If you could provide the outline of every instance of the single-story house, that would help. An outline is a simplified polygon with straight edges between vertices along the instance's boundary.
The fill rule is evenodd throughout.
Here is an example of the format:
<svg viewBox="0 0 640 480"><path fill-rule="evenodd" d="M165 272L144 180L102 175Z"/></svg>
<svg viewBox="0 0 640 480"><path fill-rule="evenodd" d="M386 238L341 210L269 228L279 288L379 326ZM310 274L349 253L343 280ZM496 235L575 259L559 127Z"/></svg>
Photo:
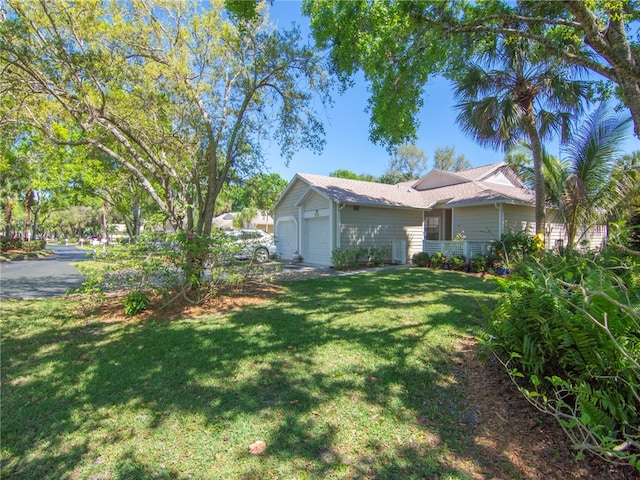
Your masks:
<svg viewBox="0 0 640 480"><path fill-rule="evenodd" d="M268 233L274 233L274 222L272 217L268 211L259 210L257 213L243 228L256 229L262 230ZM220 215L213 218L213 225L223 230L234 230L233 221L234 219L240 212L229 212Z"/></svg>
<svg viewBox="0 0 640 480"><path fill-rule="evenodd" d="M283 260L291 260L300 256L305 263L330 266L332 252L337 248L374 247L388 247L390 260L396 263L406 263L416 253L423 251L431 253L439 251L449 255L462 254L469 258L476 254L485 253L488 245L504 233L528 230L533 234L535 226L535 196L506 163L496 163L459 172L433 170L420 179L393 185L308 174L296 174L274 206L273 213L278 253ZM546 238L547 246L554 249L562 239L564 231L561 225L549 224ZM591 231L589 240L593 246L600 246L606 233L602 228Z"/></svg>

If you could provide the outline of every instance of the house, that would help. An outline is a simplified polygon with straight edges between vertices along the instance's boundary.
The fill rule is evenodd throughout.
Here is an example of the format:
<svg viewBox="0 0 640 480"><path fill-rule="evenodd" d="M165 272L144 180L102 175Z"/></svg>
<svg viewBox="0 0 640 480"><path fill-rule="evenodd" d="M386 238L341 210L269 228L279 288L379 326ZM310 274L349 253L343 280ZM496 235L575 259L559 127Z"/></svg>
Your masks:
<svg viewBox="0 0 640 480"><path fill-rule="evenodd" d="M274 221L268 211L258 210L257 214L244 226L244 228L257 229L270 233L274 233ZM234 230L233 221L234 219L240 212L229 212L220 215L213 218L213 225L223 230Z"/></svg>
<svg viewBox="0 0 640 480"><path fill-rule="evenodd" d="M533 233L535 228L534 193L526 188L515 172L505 163L497 163L459 172L433 170L418 180L392 185L307 174L296 174L274 206L273 213L278 253L283 260L292 260L299 254L305 263L330 266L332 252L339 248L372 247L389 247L389 260L404 264L413 254L423 251L431 253L439 251L448 255L461 254L469 258L486 251L487 246L505 233L527 230ZM564 231L560 225L551 224L548 229L547 247L554 248L562 240ZM596 232L591 240L595 245L602 241L605 232Z"/></svg>

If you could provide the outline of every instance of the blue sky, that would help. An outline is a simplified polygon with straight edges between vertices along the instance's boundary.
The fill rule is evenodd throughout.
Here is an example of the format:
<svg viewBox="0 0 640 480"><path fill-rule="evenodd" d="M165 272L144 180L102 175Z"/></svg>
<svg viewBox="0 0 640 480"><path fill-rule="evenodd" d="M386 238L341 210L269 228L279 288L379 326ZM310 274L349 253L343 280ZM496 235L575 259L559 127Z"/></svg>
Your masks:
<svg viewBox="0 0 640 480"><path fill-rule="evenodd" d="M326 144L322 154L317 155L307 149L297 152L287 167L279 156L276 148L272 149L266 160L266 167L272 172L278 173L288 181L297 173L308 173L324 175L339 169L346 169L359 174L365 172L379 177L386 168L389 160L389 154L384 147L373 144L369 139L369 114L365 111L369 97L364 79L359 75L354 86L342 95L335 94L333 107L326 110L321 117L326 129ZM448 81L440 77L432 77L425 88L424 105L419 115L420 127L416 144L427 156L430 170L433 165L433 153L438 147L454 146L456 154L463 154L474 167L504 160L504 153L480 146L475 141L463 134L456 122L455 102ZM300 26L303 37L309 33L309 19L300 14L301 3L297 1L276 0L270 9L270 19L282 28L288 28L293 21ZM640 150L640 141L630 138L627 151Z"/></svg>

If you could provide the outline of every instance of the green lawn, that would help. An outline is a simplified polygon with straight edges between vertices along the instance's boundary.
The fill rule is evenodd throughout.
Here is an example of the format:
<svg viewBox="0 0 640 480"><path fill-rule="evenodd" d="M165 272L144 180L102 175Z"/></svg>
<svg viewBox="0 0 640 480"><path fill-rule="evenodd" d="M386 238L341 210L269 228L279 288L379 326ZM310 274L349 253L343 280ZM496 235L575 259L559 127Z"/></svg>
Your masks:
<svg viewBox="0 0 640 480"><path fill-rule="evenodd" d="M492 305L496 298L494 282L449 272L420 269L404 269L287 283L284 292L265 303L235 312L199 318L114 322L78 315L79 308L71 300L2 302L2 478L23 479L67 478L72 479L179 479L467 478L468 463L480 461L467 455L473 428L463 420L466 406L460 392L457 342L477 331L485 319L480 304ZM259 439L265 441L268 449L260 456L249 455L248 446Z"/></svg>

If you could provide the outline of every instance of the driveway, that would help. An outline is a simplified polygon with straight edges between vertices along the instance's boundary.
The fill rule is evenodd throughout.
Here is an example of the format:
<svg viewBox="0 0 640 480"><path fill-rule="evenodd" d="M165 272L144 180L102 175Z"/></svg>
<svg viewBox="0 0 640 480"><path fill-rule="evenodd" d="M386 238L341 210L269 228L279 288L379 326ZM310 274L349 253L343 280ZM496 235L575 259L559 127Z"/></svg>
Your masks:
<svg viewBox="0 0 640 480"><path fill-rule="evenodd" d="M77 288L83 282L83 278L71 263L88 259L86 250L82 250L74 246L50 246L56 253L48 257L35 260L22 260L0 263L0 300L9 299L26 299L63 296L68 289Z"/></svg>

